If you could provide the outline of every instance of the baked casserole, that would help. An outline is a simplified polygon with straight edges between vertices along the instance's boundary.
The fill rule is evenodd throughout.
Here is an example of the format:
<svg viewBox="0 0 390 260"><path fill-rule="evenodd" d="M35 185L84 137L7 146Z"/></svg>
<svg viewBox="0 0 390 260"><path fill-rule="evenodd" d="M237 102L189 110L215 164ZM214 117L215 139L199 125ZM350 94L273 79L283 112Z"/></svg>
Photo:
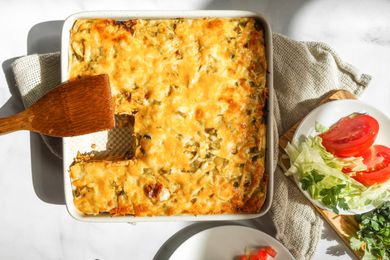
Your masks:
<svg viewBox="0 0 390 260"><path fill-rule="evenodd" d="M143 216L224 214L235 213L258 213L265 200L267 181L265 170L266 124L266 104L267 100L266 73L267 69L263 29L255 18L211 18L179 19L136 19L121 21L106 19L82 19L75 22L70 32L69 79L88 75L109 74L115 106L115 113L119 115L129 115L134 118L133 126L134 152L130 158L97 160L92 156L79 156L69 169L73 188L74 203L78 210L87 215L109 214L115 216L122 215Z"/></svg>

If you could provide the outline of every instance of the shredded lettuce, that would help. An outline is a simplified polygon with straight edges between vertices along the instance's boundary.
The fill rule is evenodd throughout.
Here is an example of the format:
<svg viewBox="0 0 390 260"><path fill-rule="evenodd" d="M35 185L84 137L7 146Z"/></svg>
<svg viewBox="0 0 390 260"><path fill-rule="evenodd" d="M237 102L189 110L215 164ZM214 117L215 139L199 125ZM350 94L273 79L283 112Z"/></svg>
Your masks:
<svg viewBox="0 0 390 260"><path fill-rule="evenodd" d="M327 131L329 129L317 121L315 123L315 129L317 133L322 133Z"/></svg>
<svg viewBox="0 0 390 260"><path fill-rule="evenodd" d="M362 157L338 158L328 152L322 144L322 139L318 136L312 137L304 137L297 141L288 144L285 150L290 159L291 167L287 170L286 175L293 175L297 177L303 189L309 193L311 197L331 209L336 213L341 209L358 211L370 205L379 206L390 199L390 181L382 184L377 184L370 187L366 187L341 171L345 167L350 169L354 172L367 170Z"/></svg>

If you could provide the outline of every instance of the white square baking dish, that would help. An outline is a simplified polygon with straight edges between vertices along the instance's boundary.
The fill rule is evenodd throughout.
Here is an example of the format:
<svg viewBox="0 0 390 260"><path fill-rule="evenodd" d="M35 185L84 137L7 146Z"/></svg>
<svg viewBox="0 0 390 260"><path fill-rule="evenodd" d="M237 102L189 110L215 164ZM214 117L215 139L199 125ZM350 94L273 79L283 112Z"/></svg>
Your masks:
<svg viewBox="0 0 390 260"><path fill-rule="evenodd" d="M247 17L255 17L261 22L265 33L266 55L268 65L267 76L267 86L269 89L269 97L267 105L268 111L267 119L266 158L266 167L265 171L268 176L268 184L266 198L265 202L260 212L256 214L239 214L205 215L167 216L145 217L121 216L112 217L110 216L88 216L78 211L73 202L72 186L69 174L69 168L78 152L89 152L93 143L98 151L107 139L107 132L100 132L92 134L74 137L63 138L63 161L64 187L67 209L70 215L76 219L81 221L94 222L124 222L157 221L204 221L227 220L239 220L255 218L264 215L270 208L272 201L274 180L273 173L274 166L273 163L273 103L273 74L272 35L270 26L266 19L261 15L256 13L245 11L226 11L220 10L216 11L202 10L200 11L97 11L76 13L70 16L65 20L62 31L61 48L61 75L62 81L68 80L68 59L69 51L70 31L74 23L77 19L90 18L108 18L120 20L133 19L156 19L179 18L187 18L218 17L224 18Z"/></svg>

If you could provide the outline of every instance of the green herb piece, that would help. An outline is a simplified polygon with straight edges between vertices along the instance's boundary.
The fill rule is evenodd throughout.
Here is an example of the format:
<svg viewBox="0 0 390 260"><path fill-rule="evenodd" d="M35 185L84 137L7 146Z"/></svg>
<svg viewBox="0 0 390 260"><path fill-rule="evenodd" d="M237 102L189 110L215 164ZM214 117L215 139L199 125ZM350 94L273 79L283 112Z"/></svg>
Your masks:
<svg viewBox="0 0 390 260"><path fill-rule="evenodd" d="M350 242L350 246L353 250L358 251L362 248L363 242L358 239L354 237L351 237Z"/></svg>
<svg viewBox="0 0 390 260"><path fill-rule="evenodd" d="M346 187L346 185L345 184L342 184L331 187L332 188L322 189L320 192L321 197L322 195L322 200L321 198L322 203L330 208L337 214L339 213L337 206L344 209L349 209L348 204L347 204L345 199L339 197L340 194L342 189Z"/></svg>
<svg viewBox="0 0 390 260"><path fill-rule="evenodd" d="M325 176L318 173L317 171L313 170L312 169L311 174L307 175L300 179L300 181L304 190L308 190L311 186L321 181Z"/></svg>

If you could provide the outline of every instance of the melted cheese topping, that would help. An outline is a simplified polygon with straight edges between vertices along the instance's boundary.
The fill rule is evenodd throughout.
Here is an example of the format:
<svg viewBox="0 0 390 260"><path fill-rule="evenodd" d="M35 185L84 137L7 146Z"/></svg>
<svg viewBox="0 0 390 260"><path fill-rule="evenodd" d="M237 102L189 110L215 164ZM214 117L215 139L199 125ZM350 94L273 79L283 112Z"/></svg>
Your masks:
<svg viewBox="0 0 390 260"><path fill-rule="evenodd" d="M265 153L265 125L263 111L265 107L267 94L266 81L266 63L263 32L254 18L217 19L198 19L136 20L120 21L95 19L76 21L71 31L69 66L70 78L87 75L107 73L110 78L116 113L134 115L134 133L137 146L134 157L128 160L108 161L76 160L70 170L74 193L74 204L84 214L99 214L147 216L194 214L217 214L247 212L254 213L260 210L265 198L266 178L264 173Z"/></svg>

